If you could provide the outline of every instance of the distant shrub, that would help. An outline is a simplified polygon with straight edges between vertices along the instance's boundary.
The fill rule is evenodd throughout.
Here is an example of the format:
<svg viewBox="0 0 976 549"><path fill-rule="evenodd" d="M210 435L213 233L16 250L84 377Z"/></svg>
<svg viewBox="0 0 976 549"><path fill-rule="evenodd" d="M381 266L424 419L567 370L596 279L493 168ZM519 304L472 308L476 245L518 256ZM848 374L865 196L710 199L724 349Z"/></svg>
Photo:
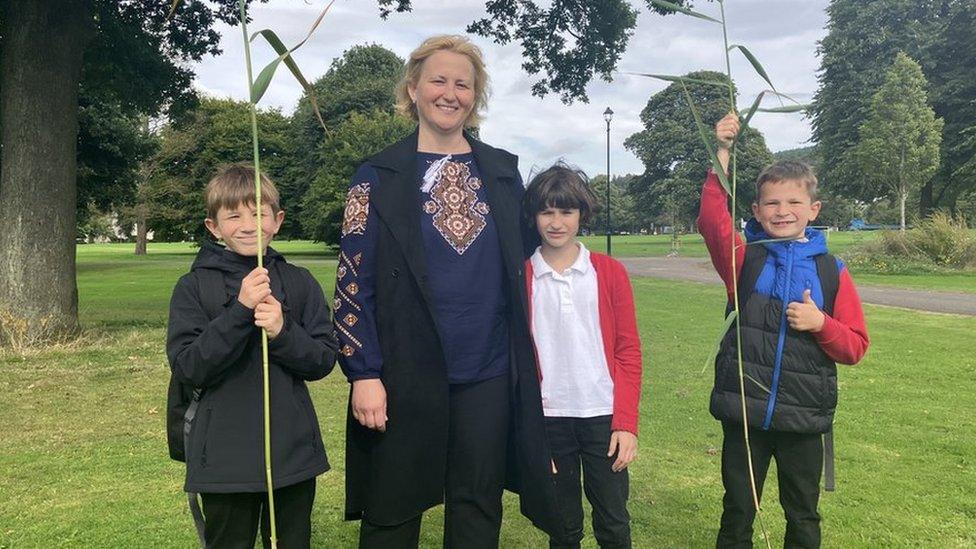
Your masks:
<svg viewBox="0 0 976 549"><path fill-rule="evenodd" d="M949 270L976 270L976 239L963 218L955 218L945 213L939 212L927 218L908 231L884 231L875 240L855 246L845 254L845 259L856 271L889 274L903 274L925 272L937 272Z"/></svg>

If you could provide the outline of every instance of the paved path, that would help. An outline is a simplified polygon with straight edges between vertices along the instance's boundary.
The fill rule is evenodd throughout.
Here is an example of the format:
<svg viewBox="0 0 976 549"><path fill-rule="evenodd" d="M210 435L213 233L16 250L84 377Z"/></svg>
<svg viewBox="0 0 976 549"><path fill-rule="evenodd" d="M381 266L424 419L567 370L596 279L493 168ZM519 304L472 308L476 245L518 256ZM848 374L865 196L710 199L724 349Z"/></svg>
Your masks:
<svg viewBox="0 0 976 549"><path fill-rule="evenodd" d="M934 312L976 316L976 294L953 292L918 290L890 287L858 285L858 291L863 302L868 303ZM632 276L661 278L706 283L722 283L707 258L668 257L655 257L653 258L621 258L622 261Z"/></svg>

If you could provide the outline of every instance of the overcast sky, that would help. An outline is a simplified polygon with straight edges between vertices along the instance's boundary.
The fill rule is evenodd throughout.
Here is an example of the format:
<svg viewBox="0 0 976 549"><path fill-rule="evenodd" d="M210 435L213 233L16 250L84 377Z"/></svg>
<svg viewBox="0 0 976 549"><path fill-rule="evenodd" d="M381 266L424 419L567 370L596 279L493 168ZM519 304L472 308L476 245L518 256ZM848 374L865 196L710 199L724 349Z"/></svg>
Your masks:
<svg viewBox="0 0 976 549"><path fill-rule="evenodd" d="M591 102L565 105L554 94L542 99L530 95L534 78L522 71L519 45L499 46L482 37L470 37L484 52L491 81L492 96L481 134L483 140L519 155L522 176L562 158L583 168L591 176L606 172L606 128L602 113L609 105L615 113L611 126L611 173L643 173L642 163L622 146L624 139L641 129L639 114L652 94L665 88L664 82L624 74L628 72L650 72L680 75L698 69L724 70L720 25L680 15L662 16L647 11L642 0L631 1L641 9L636 28L612 82L595 80L586 88ZM375 0L338 0L312 38L294 55L306 77L312 81L326 72L332 60L356 44L379 43L405 58L423 39L433 34L462 33L469 22L484 15L484 0L414 0L414 11L380 20ZM816 89L817 43L825 34L827 0L729 0L726 4L730 43L743 43L760 59L778 89L807 103ZM241 29L220 24L223 54L196 64L196 86L210 96L246 98ZM274 30L289 48L299 41L326 2L322 0L273 0L266 4L252 4L251 32L266 28ZM758 114L752 124L764 133L770 150L777 151L806 145L810 137L809 121L797 115ZM262 107L278 107L286 114L292 113L302 90L283 66L260 103ZM740 107L748 105L758 92L767 88L742 56L733 57L732 71L741 92ZM252 49L255 67L261 67L275 56L260 39ZM702 12L718 11L717 3L696 2Z"/></svg>

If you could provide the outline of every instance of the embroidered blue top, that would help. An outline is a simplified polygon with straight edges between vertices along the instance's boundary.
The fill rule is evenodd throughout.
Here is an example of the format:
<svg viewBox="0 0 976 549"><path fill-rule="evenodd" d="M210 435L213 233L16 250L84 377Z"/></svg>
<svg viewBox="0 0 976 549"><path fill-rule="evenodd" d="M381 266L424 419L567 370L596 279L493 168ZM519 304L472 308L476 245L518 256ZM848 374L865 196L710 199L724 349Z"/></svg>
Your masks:
<svg viewBox="0 0 976 549"><path fill-rule="evenodd" d="M505 373L509 366L508 325L501 251L496 229L473 155L469 153L447 157L438 154L417 153L417 165L421 215L421 231L427 265L427 282L431 308L442 344L449 383L456 384L486 380ZM343 222L334 306L336 333L341 345L340 365L350 381L381 377L382 365L375 321L375 276L374 267L378 220L375 210L369 207L369 192L379 184L377 173L365 163L355 174L349 190Z"/></svg>

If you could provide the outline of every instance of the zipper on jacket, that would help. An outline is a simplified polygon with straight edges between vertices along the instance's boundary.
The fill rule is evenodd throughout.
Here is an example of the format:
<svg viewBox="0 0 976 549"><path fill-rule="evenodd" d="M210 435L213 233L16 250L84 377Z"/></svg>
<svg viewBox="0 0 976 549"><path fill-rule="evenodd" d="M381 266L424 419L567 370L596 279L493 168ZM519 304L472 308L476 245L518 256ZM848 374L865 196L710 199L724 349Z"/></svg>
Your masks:
<svg viewBox="0 0 976 549"><path fill-rule="evenodd" d="M792 242L788 242L784 244L787 249L787 260L786 277L783 295L781 299L781 315L778 339L769 398L762 429L769 430L778 395L778 385L780 377L787 326L786 314L792 287L792 272L795 249Z"/></svg>

